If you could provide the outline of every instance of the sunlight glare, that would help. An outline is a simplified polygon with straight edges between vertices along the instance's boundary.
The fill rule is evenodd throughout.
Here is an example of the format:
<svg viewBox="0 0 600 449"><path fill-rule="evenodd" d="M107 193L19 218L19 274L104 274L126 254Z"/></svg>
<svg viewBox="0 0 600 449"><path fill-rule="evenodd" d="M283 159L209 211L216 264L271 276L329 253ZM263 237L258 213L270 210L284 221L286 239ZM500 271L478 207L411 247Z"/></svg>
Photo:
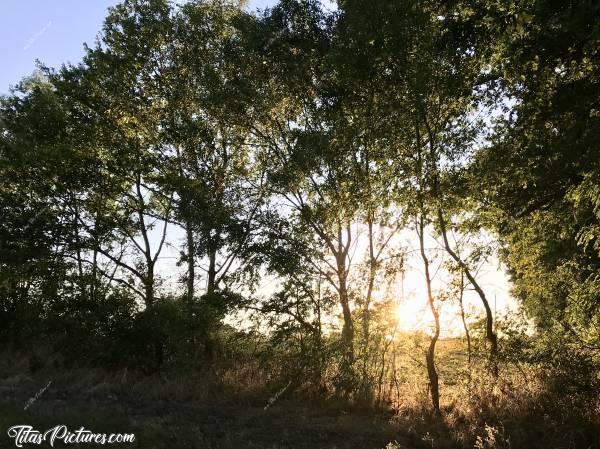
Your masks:
<svg viewBox="0 0 600 449"><path fill-rule="evenodd" d="M426 330L430 324L426 321L427 315L429 315L426 303L415 298L407 299L398 305L397 310L397 316L400 328L404 331L409 332L413 332L419 330Z"/></svg>
<svg viewBox="0 0 600 449"><path fill-rule="evenodd" d="M407 289L406 296L399 301L396 311L399 326L404 332L427 331L432 327L432 317L427 302L427 296L424 287L416 280L408 285L406 285Z"/></svg>

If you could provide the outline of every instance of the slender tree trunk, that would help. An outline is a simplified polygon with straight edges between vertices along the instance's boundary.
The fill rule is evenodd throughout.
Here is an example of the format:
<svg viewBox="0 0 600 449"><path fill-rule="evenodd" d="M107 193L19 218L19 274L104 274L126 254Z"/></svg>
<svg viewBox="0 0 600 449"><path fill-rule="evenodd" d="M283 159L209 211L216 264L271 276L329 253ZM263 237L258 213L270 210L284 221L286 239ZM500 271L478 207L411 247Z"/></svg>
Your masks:
<svg viewBox="0 0 600 449"><path fill-rule="evenodd" d="M354 334L354 329L352 316L350 307L345 275L345 273L340 275L340 301L342 309L344 323L342 331L342 337L347 355L352 362L354 358L354 350L353 346Z"/></svg>
<svg viewBox="0 0 600 449"><path fill-rule="evenodd" d="M374 249L373 224L372 214L370 212L368 219L369 258L369 272L367 290L364 307L363 320L363 341L362 360L363 364L362 371L362 382L366 383L368 376L368 356L370 344L370 303L371 301L377 267L377 262ZM367 394L366 388L364 394Z"/></svg>
<svg viewBox="0 0 600 449"><path fill-rule="evenodd" d="M146 277L144 281L144 285L145 301L147 306L153 305L155 297L154 274L154 263L151 261L147 261Z"/></svg>
<svg viewBox="0 0 600 449"><path fill-rule="evenodd" d="M338 290L340 302L342 309L344 323L342 330L342 341L343 349L341 371L345 378L343 386L345 394L349 393L355 388L353 377L354 351L354 328L352 315L350 305L346 278L347 274L345 259L346 257L345 252L341 250L341 231L340 231L339 250L336 255L338 284L339 282Z"/></svg>
<svg viewBox="0 0 600 449"><path fill-rule="evenodd" d="M435 328L434 334L431 338L429 347L426 356L426 362L428 375L430 383L431 399L434 410L438 413L440 412L439 387L439 379L435 364L435 347L440 334L440 328L439 315L435 306L431 284L430 263L425 251L424 234L424 217L422 214L418 222L418 234L420 247L420 251L424 266L428 303L431 311L434 318Z"/></svg>
<svg viewBox="0 0 600 449"><path fill-rule="evenodd" d="M208 269L207 290L208 294L214 293L216 289L216 250L211 248L209 251L209 265ZM214 358L215 354L215 342L214 342L211 334L207 332L205 340L205 355L206 359L210 361Z"/></svg>
<svg viewBox="0 0 600 449"><path fill-rule="evenodd" d="M209 252L209 263L208 272L207 289L207 293L213 293L216 289L216 251L212 249Z"/></svg>
<svg viewBox="0 0 600 449"><path fill-rule="evenodd" d="M429 138L429 154L428 161L430 165L430 173L432 181L432 192L434 197L437 201L437 216L444 244L446 251L461 268L472 285L478 294L484 306L486 314L486 338L490 343L490 369L495 378L498 376L497 351L497 337L494 331L493 322L494 318L488 301L482 289L467 265L451 247L448 240L446 223L441 205L442 196L440 189L438 166L439 162L439 156L435 142L434 134L428 122L426 114L423 122L426 127ZM417 127L417 139L420 145L420 135Z"/></svg>
<svg viewBox="0 0 600 449"><path fill-rule="evenodd" d="M324 356L323 351L323 332L322 327L321 304L321 279L319 275L317 283L317 292L315 305L316 309L316 320L317 322L315 339L316 339L317 368L318 385L319 391L327 391L323 381Z"/></svg>
<svg viewBox="0 0 600 449"><path fill-rule="evenodd" d="M464 291L464 274L461 270L461 277L459 298L459 302L462 322L467 342L467 348L468 364L470 368L472 354L471 341L469 328L466 321L466 317L465 312L463 299Z"/></svg>
<svg viewBox="0 0 600 449"><path fill-rule="evenodd" d="M151 306L154 302L154 260L152 256L152 252L148 234L148 230L145 221L146 204L142 192L142 180L141 173L138 171L136 181L136 191L138 204L137 211L140 229L144 244L143 251L146 261L146 272L143 278L145 302L147 306Z"/></svg>
<svg viewBox="0 0 600 449"><path fill-rule="evenodd" d="M460 267L480 298L484 306L486 314L486 338L490 343L490 369L494 377L498 377L497 349L497 336L494 330L494 318L491 308L484 292L467 265L451 247L447 235L446 224L442 209L438 206L438 219L443 241L446 251Z"/></svg>
<svg viewBox="0 0 600 449"><path fill-rule="evenodd" d="M90 295L93 301L97 300L97 292L98 284L97 286L98 278L98 251L95 244L93 249L92 264L92 281L90 289ZM99 219L99 213L97 210L95 213L94 230L93 235L95 241L96 235L97 226Z"/></svg>
<svg viewBox="0 0 600 449"><path fill-rule="evenodd" d="M188 267L186 293L188 304L192 304L194 300L195 288L194 290L195 274L195 253L194 236L192 226L192 222L189 216L190 207L189 194L186 188L182 188L180 195L182 208L186 217L184 221L185 223L186 238L187 242L187 263ZM183 160L180 147L176 145L175 148L179 164L179 175L181 179L185 179L186 177L184 169Z"/></svg>
<svg viewBox="0 0 600 449"><path fill-rule="evenodd" d="M186 224L187 250L187 263L188 267L187 280L187 300L190 305L193 303L195 291L194 292L195 270L195 249L193 235L193 231L189 220Z"/></svg>
<svg viewBox="0 0 600 449"><path fill-rule="evenodd" d="M342 226L341 221L338 225L338 250L335 255L336 259L338 283L339 283L338 290L340 302L342 308L344 324L342 331L342 341L344 346L345 360L349 368L354 362L354 348L353 344L354 338L354 328L352 315L349 302L347 283L346 252L343 243Z"/></svg>
<svg viewBox="0 0 600 449"><path fill-rule="evenodd" d="M440 413L439 398L439 378L435 364L435 347L440 334L440 329L439 316L435 305L431 287L431 276L429 268L429 261L425 249L424 235L425 225L425 216L424 199L420 190L417 190L417 195L420 205L420 216L416 221L421 256L424 264L428 303L434 319L435 329L426 356L426 362L430 386L432 405L436 413ZM428 170L424 172L426 167L421 150L423 147L420 130L418 124L415 124L416 137L418 146L417 158L418 172L420 179L419 185L423 188L426 184L426 180L430 178L432 183L431 188L435 196L438 191L438 182L435 147L431 138L431 132L429 141L430 149L428 161L430 165Z"/></svg>
<svg viewBox="0 0 600 449"><path fill-rule="evenodd" d="M74 233L76 249L76 254L78 269L78 273L81 279L83 276L83 267L81 251L82 246L80 236L80 215L79 208L75 199L75 195L72 195L72 200L74 204L74 210L75 214L73 222L74 229Z"/></svg>

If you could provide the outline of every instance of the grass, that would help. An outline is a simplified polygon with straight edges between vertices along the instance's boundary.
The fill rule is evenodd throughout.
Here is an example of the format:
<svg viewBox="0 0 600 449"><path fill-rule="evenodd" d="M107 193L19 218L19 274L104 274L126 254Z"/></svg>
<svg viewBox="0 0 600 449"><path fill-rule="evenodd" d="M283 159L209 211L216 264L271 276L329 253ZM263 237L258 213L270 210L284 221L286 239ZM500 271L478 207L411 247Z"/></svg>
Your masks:
<svg viewBox="0 0 600 449"><path fill-rule="evenodd" d="M440 372L442 399L442 417L430 412L420 351L424 342L408 343L395 367L398 379L393 399L378 407L325 395L318 397L303 395L300 389L286 391L269 409L264 409L270 398L285 385L275 379L265 381L258 366L250 363L237 367L214 367L209 370L168 371L152 375L125 369L110 371L93 368L66 368L64 363L47 356L38 357L6 352L0 355L0 448L14 448L14 442L5 434L8 427L26 423L41 431L64 423L72 430L82 427L100 433L136 433L136 443L111 447L223 449L235 448L262 449L359 449L382 448L394 449L457 448L498 449L569 448L596 449L600 447L598 421L583 421L569 410L560 411L561 401L557 401L554 408L543 402L534 375L505 369L501 380L490 382L474 364L469 383L465 351L461 340L441 340L438 349L438 368ZM23 406L50 381L51 385L26 411Z"/></svg>
<svg viewBox="0 0 600 449"><path fill-rule="evenodd" d="M26 363L20 361L0 375L0 427L3 431L0 447L15 448L13 441L6 436L6 430L13 425L28 424L41 431L63 423L73 430L85 425L87 429L102 433L135 433L137 442L132 447L150 449L157 448L270 448L381 448L394 439L401 438L387 413L362 413L340 404L330 403L316 407L306 402L282 397L268 410L263 410L270 396L267 390L239 394L236 388L220 383L213 373L197 372L184 375L168 375L142 376L124 371L110 373L95 369L81 369L63 370L45 368L33 374L27 372ZM29 398L35 395L50 379L53 383L27 411L23 409Z"/></svg>

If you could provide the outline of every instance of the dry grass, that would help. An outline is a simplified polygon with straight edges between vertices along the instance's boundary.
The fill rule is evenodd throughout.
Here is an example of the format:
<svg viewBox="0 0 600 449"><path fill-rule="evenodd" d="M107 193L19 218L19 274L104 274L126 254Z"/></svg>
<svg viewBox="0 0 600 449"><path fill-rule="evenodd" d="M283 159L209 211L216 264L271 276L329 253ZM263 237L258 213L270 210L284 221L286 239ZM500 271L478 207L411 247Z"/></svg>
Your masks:
<svg viewBox="0 0 600 449"><path fill-rule="evenodd" d="M237 448L276 449L293 448L380 448L393 439L400 438L394 426L389 423L389 414L360 413L346 404L337 403L319 407L282 395L268 411L263 409L274 391L246 366L237 371L231 369L224 372L217 370L162 374L144 376L137 372L122 370L111 372L87 368L61 369L48 365L31 373L27 357L4 354L0 366L0 428L2 432L0 447L14 447L14 443L6 435L6 430L13 425L27 423L38 429L46 429L62 423L73 429L84 426L97 432L135 432L137 439L136 447L148 449L169 447L178 448L222 449ZM25 403L51 379L53 385L27 410L23 410ZM422 447L411 443L411 447Z"/></svg>
<svg viewBox="0 0 600 449"><path fill-rule="evenodd" d="M409 449L432 448L450 449L459 448L495 449L600 448L597 410L590 410L587 417L561 408L566 402L559 398L546 396L540 374L534 368L504 369L498 381L487 377L479 360L474 362L469 373L462 343L456 339L439 343L438 366L441 378L442 416L431 413L423 369L414 347L398 356L396 368L397 383L388 389L389 396L383 406L375 407L326 395L318 397L305 395L298 381L267 410L263 410L270 398L287 383L264 372L258 362L250 360L238 366L215 364L211 369L160 373L150 376L134 370L109 371L87 368L65 368L61 360L44 355L35 356L6 352L0 357L0 447L14 447L14 443L6 437L6 430L12 425L26 423L43 430L62 423L77 429L81 426L100 432L135 432L138 448L246 448L265 449L372 448ZM28 410L23 410L25 403L51 380L52 384Z"/></svg>

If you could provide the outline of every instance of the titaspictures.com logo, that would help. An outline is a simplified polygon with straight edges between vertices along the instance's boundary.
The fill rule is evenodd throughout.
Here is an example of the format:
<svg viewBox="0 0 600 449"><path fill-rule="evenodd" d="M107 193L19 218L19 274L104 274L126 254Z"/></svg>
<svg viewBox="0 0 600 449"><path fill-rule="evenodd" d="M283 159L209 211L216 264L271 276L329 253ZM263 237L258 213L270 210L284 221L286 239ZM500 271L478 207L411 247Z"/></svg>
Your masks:
<svg viewBox="0 0 600 449"><path fill-rule="evenodd" d="M65 444L82 444L87 443L104 445L108 444L125 443L131 443L135 442L135 434L131 433L113 433L109 434L103 433L96 433L83 427L73 431L69 430L66 425L58 425L43 432L35 429L29 425L16 425L8 429L7 433L9 437L13 439L16 447L20 448L27 444L41 445L43 443L48 443L52 448L58 440Z"/></svg>

